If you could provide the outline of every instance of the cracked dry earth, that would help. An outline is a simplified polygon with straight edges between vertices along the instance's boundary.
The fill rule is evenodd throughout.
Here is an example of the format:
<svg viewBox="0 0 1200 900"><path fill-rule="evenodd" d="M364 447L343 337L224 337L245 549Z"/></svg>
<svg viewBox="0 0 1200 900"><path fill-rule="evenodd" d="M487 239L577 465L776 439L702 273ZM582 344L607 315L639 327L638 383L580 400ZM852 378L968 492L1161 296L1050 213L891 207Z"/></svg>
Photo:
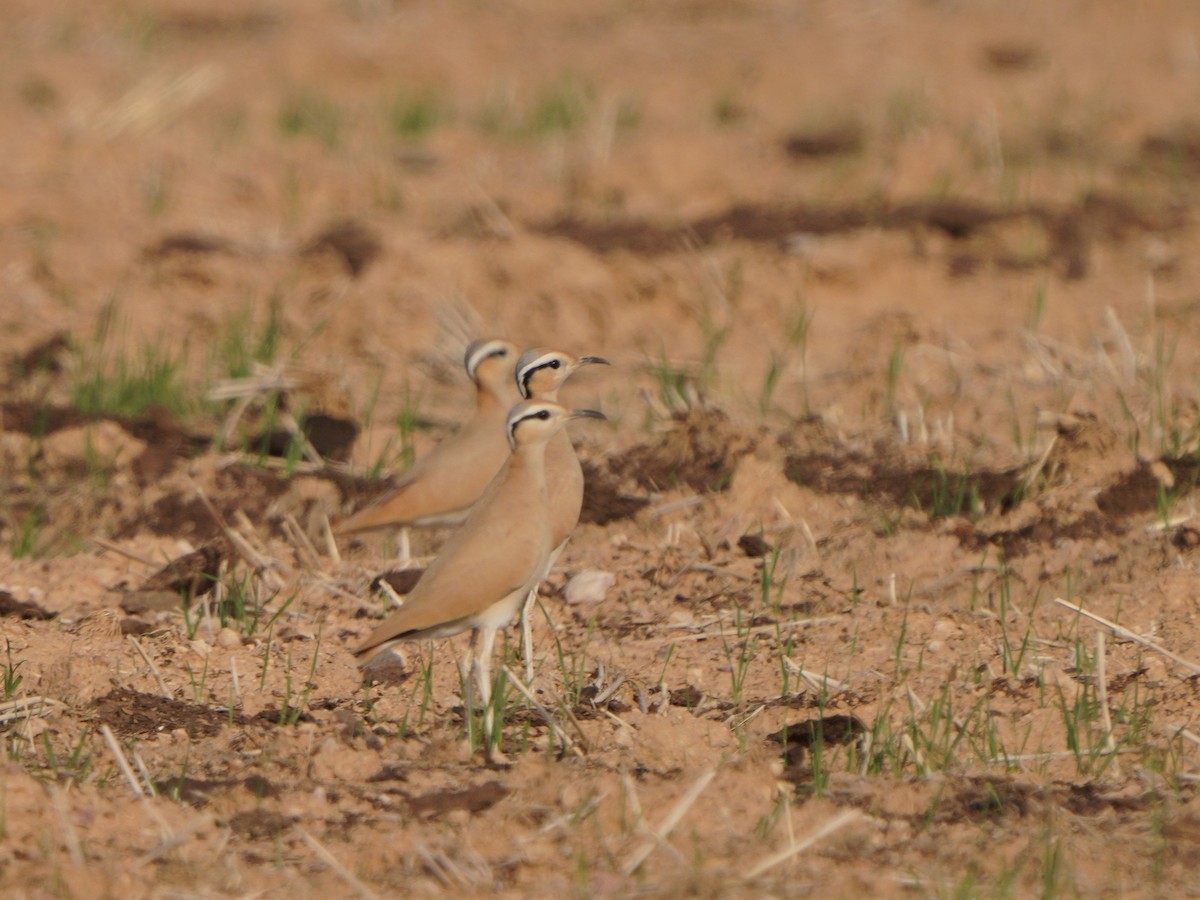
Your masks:
<svg viewBox="0 0 1200 900"><path fill-rule="evenodd" d="M1198 279L1200 13L1186 0L1126 4L962 3L475 3L140 0L119 5L13 0L5 8L0 79L0 638L0 892L9 897L424 896L1186 896L1200 890L1200 624L1197 620ZM511 766L488 767L461 701L458 668L467 637L413 646L366 682L348 652L386 612L381 577L402 595L448 532L414 531L406 564L391 534L328 543L325 523L366 503L469 413L471 396L457 363L466 338L490 335L610 357L612 369L582 372L564 390L569 404L604 409L610 421L571 426L589 480L582 521L542 591L529 698L509 684L500 742ZM497 651L517 674L523 668L511 630Z"/></svg>

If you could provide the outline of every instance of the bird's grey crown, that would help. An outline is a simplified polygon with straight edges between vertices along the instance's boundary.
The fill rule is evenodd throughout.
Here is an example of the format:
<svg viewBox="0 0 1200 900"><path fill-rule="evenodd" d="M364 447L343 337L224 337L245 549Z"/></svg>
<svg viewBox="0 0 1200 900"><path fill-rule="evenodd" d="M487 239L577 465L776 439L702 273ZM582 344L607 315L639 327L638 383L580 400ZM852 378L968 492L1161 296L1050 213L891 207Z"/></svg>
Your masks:
<svg viewBox="0 0 1200 900"><path fill-rule="evenodd" d="M469 377L474 380L479 365L486 359L492 356L502 356L507 355L510 345L505 341L498 339L483 339L474 341L467 347L464 358L464 367Z"/></svg>

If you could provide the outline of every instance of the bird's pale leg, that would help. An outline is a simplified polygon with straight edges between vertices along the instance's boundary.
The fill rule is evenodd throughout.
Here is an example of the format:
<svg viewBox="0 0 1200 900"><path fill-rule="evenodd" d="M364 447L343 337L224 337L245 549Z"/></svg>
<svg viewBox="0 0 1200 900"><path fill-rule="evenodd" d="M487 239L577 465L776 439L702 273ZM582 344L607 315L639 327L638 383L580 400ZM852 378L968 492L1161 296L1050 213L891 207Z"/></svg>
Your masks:
<svg viewBox="0 0 1200 900"><path fill-rule="evenodd" d="M533 662L531 615L533 608L538 598L538 589L539 585L535 585L530 591L523 606L521 616L522 638L522 649L525 667L525 684L532 686L534 677ZM557 547L552 550L546 569L547 576L570 538L567 538Z"/></svg>
<svg viewBox="0 0 1200 900"><path fill-rule="evenodd" d="M471 634L467 651L459 662L460 683L462 684L465 721L470 725L475 707L475 696L476 692L473 686L473 669L477 636L478 632L473 630Z"/></svg>
<svg viewBox="0 0 1200 900"><path fill-rule="evenodd" d="M410 567L412 558L411 556L410 529L406 526L399 531L397 551L398 563L400 569L406 569Z"/></svg>
<svg viewBox="0 0 1200 900"><path fill-rule="evenodd" d="M533 667L532 637L531 630L531 615L538 596L538 589L536 585L529 592L521 612L522 646L525 674L525 681L527 685L532 685L534 676Z"/></svg>
<svg viewBox="0 0 1200 900"><path fill-rule="evenodd" d="M479 696L483 709L483 729L485 753L489 761L496 764L506 764L505 758L498 748L492 749L492 740L494 725L494 711L492 701L491 660L497 629L485 626L482 630L482 638L479 652L476 656L476 672Z"/></svg>

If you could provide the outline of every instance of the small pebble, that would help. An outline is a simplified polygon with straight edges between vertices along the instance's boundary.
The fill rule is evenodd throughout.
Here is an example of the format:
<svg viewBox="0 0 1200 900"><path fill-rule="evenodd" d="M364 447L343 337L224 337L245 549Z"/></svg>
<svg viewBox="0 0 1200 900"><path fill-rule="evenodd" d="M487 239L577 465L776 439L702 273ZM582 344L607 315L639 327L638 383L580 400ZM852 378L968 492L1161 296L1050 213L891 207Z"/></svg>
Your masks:
<svg viewBox="0 0 1200 900"><path fill-rule="evenodd" d="M616 578L612 573L594 569L587 569L577 574L570 579L564 589L564 596L568 604L593 604L602 602L605 598L609 589L615 584Z"/></svg>
<svg viewBox="0 0 1200 900"><path fill-rule="evenodd" d="M221 647L228 650L239 648L242 644L241 636L233 630L227 627L223 627L219 632L216 638L216 643Z"/></svg>
<svg viewBox="0 0 1200 900"><path fill-rule="evenodd" d="M953 635L958 631L957 626L951 621L947 619L939 619L934 624L932 629L935 636L943 638Z"/></svg>

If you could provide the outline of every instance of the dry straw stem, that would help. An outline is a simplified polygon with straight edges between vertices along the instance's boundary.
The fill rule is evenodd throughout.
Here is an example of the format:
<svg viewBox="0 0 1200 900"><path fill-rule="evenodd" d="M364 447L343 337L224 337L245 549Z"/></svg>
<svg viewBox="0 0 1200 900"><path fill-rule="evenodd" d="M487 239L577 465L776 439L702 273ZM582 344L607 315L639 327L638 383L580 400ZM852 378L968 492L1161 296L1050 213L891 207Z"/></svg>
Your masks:
<svg viewBox="0 0 1200 900"><path fill-rule="evenodd" d="M1086 617L1110 629L1114 634L1139 644L1160 653L1195 675L1200 675L1200 666L1185 659L1160 645L1100 616L1085 610L1080 606L1074 605L1060 598L1055 598L1055 603Z"/></svg>
<svg viewBox="0 0 1200 900"><path fill-rule="evenodd" d="M845 691L849 686L848 682L836 679L826 674L819 674L807 671L788 657L783 657L784 663L791 672L806 681L810 686L819 691L824 689L831 688L836 691Z"/></svg>
<svg viewBox="0 0 1200 900"><path fill-rule="evenodd" d="M697 562L691 562L687 566L680 570L680 574L685 574L693 571L716 575L722 577L726 577L742 581L751 581L755 580L754 576L749 575L731 570L721 566Z"/></svg>
<svg viewBox="0 0 1200 900"><path fill-rule="evenodd" d="M627 681L627 676L623 673L618 673L612 682L605 688L601 692L597 694L593 701L593 705L599 708L605 705Z"/></svg>
<svg viewBox="0 0 1200 900"><path fill-rule="evenodd" d="M626 769L622 769L620 776L625 798L625 802L629 820L636 825L641 823L644 818L644 814L637 791L636 784Z"/></svg>
<svg viewBox="0 0 1200 900"><path fill-rule="evenodd" d="M267 552L266 544L258 532L256 524L251 520L242 508L238 508L233 511L233 524L247 544L262 558L270 562L274 562Z"/></svg>
<svg viewBox="0 0 1200 900"><path fill-rule="evenodd" d="M491 883L493 879L492 872L486 861L466 843L459 844L455 851L467 858L464 863L452 858L444 851L431 847L423 841L416 845L416 851L428 871L448 890L459 892L466 890L481 888Z"/></svg>
<svg viewBox="0 0 1200 900"><path fill-rule="evenodd" d="M1108 703L1107 686L1106 635L1104 631L1097 629L1096 638L1096 680L1097 698L1105 734L1105 749L1111 754L1116 748L1113 736L1113 726Z"/></svg>
<svg viewBox="0 0 1200 900"><path fill-rule="evenodd" d="M316 548L309 537L300 526L292 514L288 513L284 519L285 532L310 569L322 572L322 567L319 555Z"/></svg>
<svg viewBox="0 0 1200 900"><path fill-rule="evenodd" d="M285 410L279 416L279 421L299 444L309 462L319 468L324 468L325 461L308 439L292 414Z"/></svg>
<svg viewBox="0 0 1200 900"><path fill-rule="evenodd" d="M125 755L109 726L105 723L100 726L100 731L115 759L119 768L137 797L144 797L144 791Z"/></svg>
<svg viewBox="0 0 1200 900"><path fill-rule="evenodd" d="M1171 730L1176 735L1181 736L1195 744L1200 746L1200 736L1197 735L1184 727L1181 726L1177 727L1172 727Z"/></svg>
<svg viewBox="0 0 1200 900"><path fill-rule="evenodd" d="M253 366L251 375L243 378L229 379L220 382L209 391L207 399L212 403L227 400L236 400L217 435L216 443L223 446L228 442L229 436L233 434L239 421L255 399L277 393L284 394L300 386L300 380L289 373L287 364L282 361L271 367L257 361Z"/></svg>
<svg viewBox="0 0 1200 900"><path fill-rule="evenodd" d="M563 719L572 727L585 751L590 750L590 742L579 721L565 701L551 690L547 689L543 689L544 691L557 706L561 711Z"/></svg>
<svg viewBox="0 0 1200 900"><path fill-rule="evenodd" d="M1013 763L1040 762L1058 759L1069 759L1078 757L1078 750L1065 750L1063 751L1048 751L1020 754L1005 755L1004 760ZM1116 748L1108 752L1114 757L1122 755L1138 755L1143 753L1142 748L1132 747Z"/></svg>
<svg viewBox="0 0 1200 900"><path fill-rule="evenodd" d="M730 728L735 730L743 728L760 715L767 707L767 703L762 703L750 712L739 719L737 713L729 716L724 721Z"/></svg>
<svg viewBox="0 0 1200 900"><path fill-rule="evenodd" d="M529 843L552 831L559 830L567 832L571 826L575 826L594 813L608 796L608 792L604 791L592 797L579 808L559 816L542 826L535 835L529 835L518 837L518 843L523 844Z"/></svg>
<svg viewBox="0 0 1200 900"><path fill-rule="evenodd" d="M663 843L715 777L717 769L713 768L701 775L672 809L657 828L652 831L651 839L642 844L630 857L622 868L623 875L630 876L637 870L656 847Z"/></svg>
<svg viewBox="0 0 1200 900"><path fill-rule="evenodd" d="M0 724L6 724L14 720L25 719L49 711L50 707L66 708L66 704L54 699L42 696L30 696L0 703Z"/></svg>
<svg viewBox="0 0 1200 900"><path fill-rule="evenodd" d="M206 815L199 815L182 830L164 839L156 846L139 857L136 861L137 866L143 866L155 861L164 855L180 847L191 837L211 824L211 818Z"/></svg>
<svg viewBox="0 0 1200 900"><path fill-rule="evenodd" d="M504 665L502 669L509 681L525 699L530 706L548 726L565 748L579 756L584 756L587 748L580 748L566 733L546 708L541 704L508 666Z"/></svg>
<svg viewBox="0 0 1200 900"><path fill-rule="evenodd" d="M160 129L215 90L224 79L225 73L221 67L210 62L191 68L173 77L160 73L148 76L125 93L115 102L95 116L91 126L105 136L112 138L124 133L144 133Z"/></svg>
<svg viewBox="0 0 1200 900"><path fill-rule="evenodd" d="M351 602L358 603L362 601L362 593L349 590L332 578L322 573L318 573L313 578L309 579L309 583L319 585L330 592L339 596Z"/></svg>
<svg viewBox="0 0 1200 900"><path fill-rule="evenodd" d="M664 517L679 510L702 504L710 500L709 496L701 495L696 495L668 502L653 509L649 514L651 518L656 519Z"/></svg>
<svg viewBox="0 0 1200 900"><path fill-rule="evenodd" d="M149 797L144 791L135 774L122 748L107 723L103 723L99 729L119 768L135 794L143 803L147 811L159 827L165 840L172 840L175 836L174 832L161 814L154 806Z"/></svg>
<svg viewBox="0 0 1200 900"><path fill-rule="evenodd" d="M920 770L926 770L927 768L925 761L922 755L916 747L910 735L906 733L901 736L900 740L901 744L913 759Z"/></svg>
<svg viewBox="0 0 1200 900"><path fill-rule="evenodd" d="M321 843L299 825L294 825L294 830L325 863L341 878L351 887L368 900L378 900L378 896L355 876Z"/></svg>
<svg viewBox="0 0 1200 900"><path fill-rule="evenodd" d="M322 535L329 557L336 563L341 563L341 558L332 530L328 515L323 513L321 517Z"/></svg>
<svg viewBox="0 0 1200 900"><path fill-rule="evenodd" d="M1105 316L1116 340L1122 364L1121 379L1126 384L1132 383L1137 373L1137 355L1133 347L1132 341L1113 307L1108 305L1105 310Z"/></svg>
<svg viewBox="0 0 1200 900"><path fill-rule="evenodd" d="M167 699L173 699L173 695L167 688L159 670L156 665L146 652L134 635L127 635L128 640L141 656L146 663L157 682L161 693Z"/></svg>
<svg viewBox="0 0 1200 900"><path fill-rule="evenodd" d="M744 638L733 645L737 646L756 635L775 635L777 631L803 628L843 621L842 617L828 616L789 622L782 622L750 628L743 631ZM698 633L682 635L671 635L644 639L640 642L655 644L663 644L675 642L712 640L717 637L702 630ZM666 627L673 629L694 628L704 629L722 623L719 618L710 622L697 625L691 624Z"/></svg>
<svg viewBox="0 0 1200 900"><path fill-rule="evenodd" d="M136 751L132 751L132 755L134 763L138 771L142 776L146 789L147 796L154 797L158 796L153 777L144 761Z"/></svg>
<svg viewBox="0 0 1200 900"><path fill-rule="evenodd" d="M59 819L63 833L65 845L72 863L78 866L84 865L85 861L78 832L72 822L70 810L65 791L56 784L50 784L49 789L54 809Z"/></svg>
<svg viewBox="0 0 1200 900"><path fill-rule="evenodd" d="M402 607L404 603L404 599L392 586L386 579L380 579L378 590L386 595L393 608L398 608Z"/></svg>
<svg viewBox="0 0 1200 900"><path fill-rule="evenodd" d="M1174 528L1195 518L1194 514L1188 513L1170 516L1164 520L1156 522L1146 526L1146 531L1152 533L1165 531Z"/></svg>
<svg viewBox="0 0 1200 900"><path fill-rule="evenodd" d="M93 544L102 549L110 551L151 568L155 568L160 565L146 556L127 549L109 540L99 537L95 537L91 539Z"/></svg>
<svg viewBox="0 0 1200 900"><path fill-rule="evenodd" d="M861 816L857 811L847 810L826 823L815 832L801 841L763 859L746 873L745 877L749 880L755 879L771 869L807 849Z"/></svg>
<svg viewBox="0 0 1200 900"><path fill-rule="evenodd" d="M255 460L255 465L274 471L286 471L291 474L297 475L306 474L314 474L334 471L352 473L353 469L343 464L337 464L329 462L318 464L303 459L294 461L272 456L268 456L264 458ZM233 454L224 459L221 464L222 469L244 463L244 456L240 454Z"/></svg>
<svg viewBox="0 0 1200 900"><path fill-rule="evenodd" d="M477 182L473 185L479 201L477 210L483 226L490 236L504 240L509 240L516 236L517 231L512 221L504 212L500 204Z"/></svg>
<svg viewBox="0 0 1200 900"><path fill-rule="evenodd" d="M1058 434L1053 434L1045 449L1036 462L1031 466L1022 480L1022 493L1027 493L1032 487L1038 477L1044 469L1051 454L1058 440Z"/></svg>
<svg viewBox="0 0 1200 900"><path fill-rule="evenodd" d="M247 541L230 526L199 485L189 477L188 482L208 512L222 532L248 564L257 571L265 570L265 564Z"/></svg>
<svg viewBox="0 0 1200 900"><path fill-rule="evenodd" d="M229 660L230 664L231 684L231 688L234 704L238 707L242 706L242 702L239 675L236 656L230 655Z"/></svg>

